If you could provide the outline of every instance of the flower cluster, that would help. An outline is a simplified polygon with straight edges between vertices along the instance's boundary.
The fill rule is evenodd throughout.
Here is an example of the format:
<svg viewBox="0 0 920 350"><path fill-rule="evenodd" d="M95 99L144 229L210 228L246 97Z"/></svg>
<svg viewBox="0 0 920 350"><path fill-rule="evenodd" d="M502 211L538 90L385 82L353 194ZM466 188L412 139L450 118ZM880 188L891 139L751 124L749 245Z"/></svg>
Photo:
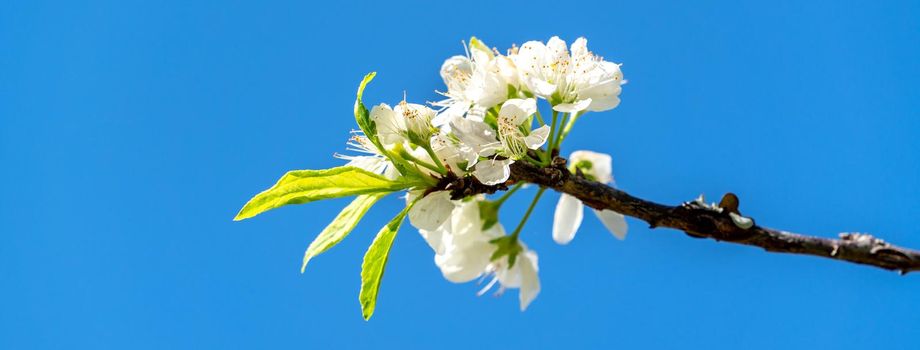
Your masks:
<svg viewBox="0 0 920 350"><path fill-rule="evenodd" d="M447 90L439 92L444 99L427 105L401 101L392 106L382 103L366 108L362 100L363 90L375 74L369 74L359 88L354 114L360 130L355 132L348 146L357 155L336 155L349 162L339 170L290 172L271 188L251 199L236 218L246 218L279 206L347 195L360 195L309 246L303 263L334 245L349 233L372 204L386 193L406 189L407 208L379 233L364 259L361 298L366 319L373 311L379 280L395 234L406 215L434 252L434 262L447 280L457 283L489 279L480 295L498 285L498 294L508 289L520 289L520 308L524 311L540 291L537 254L523 243L519 236L544 188L538 189L530 207L510 234L498 220L499 207L524 185L512 179L511 164L524 161L540 167L549 166L577 120L586 113L610 110L618 106L623 77L619 66L588 51L586 38L579 38L569 46L556 36L546 42L530 41L501 53L473 37L465 47L466 54L447 58L439 70ZM562 245L572 240L582 220L583 205L577 198L563 194L557 204L552 238ZM612 183L611 156L587 151L572 152L569 171L601 183ZM624 239L627 226L621 213L594 210L598 218L617 238ZM457 191L457 183L474 183L478 186L509 190L491 199L482 194ZM551 107L545 119L537 104L541 99Z"/></svg>

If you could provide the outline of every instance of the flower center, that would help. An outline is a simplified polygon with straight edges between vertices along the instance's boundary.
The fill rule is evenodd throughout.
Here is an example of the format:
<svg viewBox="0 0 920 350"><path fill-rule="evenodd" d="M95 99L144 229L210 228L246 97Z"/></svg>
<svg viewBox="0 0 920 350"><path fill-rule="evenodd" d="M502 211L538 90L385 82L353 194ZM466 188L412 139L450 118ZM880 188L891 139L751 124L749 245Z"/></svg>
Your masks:
<svg viewBox="0 0 920 350"><path fill-rule="evenodd" d="M499 118L498 123L498 128L500 139L504 149L509 153L506 155L513 159L518 159L522 157L526 154L527 148L524 138L525 136L518 125L516 125L512 122L512 118Z"/></svg>

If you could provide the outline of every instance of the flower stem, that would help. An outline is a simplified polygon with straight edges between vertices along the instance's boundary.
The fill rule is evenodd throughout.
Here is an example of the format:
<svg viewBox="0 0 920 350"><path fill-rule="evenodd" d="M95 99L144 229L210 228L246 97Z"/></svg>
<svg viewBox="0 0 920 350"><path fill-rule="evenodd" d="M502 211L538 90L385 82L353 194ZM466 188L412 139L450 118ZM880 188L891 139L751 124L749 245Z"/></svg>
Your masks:
<svg viewBox="0 0 920 350"><path fill-rule="evenodd" d="M540 159L536 159L533 157L529 155L525 155L525 158L521 158L527 160L534 164L534 165L541 166L543 165L544 154L541 153L537 155L539 155Z"/></svg>
<svg viewBox="0 0 920 350"><path fill-rule="evenodd" d="M511 235L515 241L517 240L520 233L540 198L546 189L545 187L541 187L538 191L527 210L522 218L520 222Z"/></svg>
<svg viewBox="0 0 920 350"><path fill-rule="evenodd" d="M537 120L540 124L541 126L546 125L538 109L535 114L535 116Z"/></svg>
<svg viewBox="0 0 920 350"><path fill-rule="evenodd" d="M402 157L408 159L414 163L424 167L428 169L439 173L443 175L447 172L431 164L424 161L413 156L407 152L403 153L405 154L401 154Z"/></svg>
<svg viewBox="0 0 920 350"><path fill-rule="evenodd" d="M557 130L557 126L558 112L553 109L552 116L552 122L549 137L548 135L547 151L543 160L544 166L549 165L551 161L552 155L553 146L554 134Z"/></svg>
<svg viewBox="0 0 920 350"><path fill-rule="evenodd" d="M564 131L564 127L562 126L566 125L570 118L570 114L568 113L564 113L562 118L560 122L559 129L556 135L556 139L550 141L553 149L558 149L559 145L558 144L559 139L563 133Z"/></svg>
<svg viewBox="0 0 920 350"><path fill-rule="evenodd" d="M424 145L426 146L422 146L435 163L439 170L440 168L439 173L443 174L447 174L447 170L433 150L430 145Z"/></svg>
<svg viewBox="0 0 920 350"><path fill-rule="evenodd" d="M561 147L562 142L567 136L571 130L574 124L581 115L583 115L583 112L579 112L572 116L565 125L558 137L555 148Z"/></svg>

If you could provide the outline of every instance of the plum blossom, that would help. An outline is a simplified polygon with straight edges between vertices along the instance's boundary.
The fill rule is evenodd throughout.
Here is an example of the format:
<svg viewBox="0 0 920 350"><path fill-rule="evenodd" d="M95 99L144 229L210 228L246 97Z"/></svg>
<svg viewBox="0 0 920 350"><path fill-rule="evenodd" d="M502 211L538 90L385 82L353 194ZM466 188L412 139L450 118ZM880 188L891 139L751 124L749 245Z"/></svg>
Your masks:
<svg viewBox="0 0 920 350"><path fill-rule="evenodd" d="M346 166L353 166L374 173L383 175L391 179L397 178L399 174L387 157L383 156L367 137L356 132L355 135L348 142L348 150L358 152L358 155L346 155L337 153L333 156L340 159L347 160Z"/></svg>
<svg viewBox="0 0 920 350"><path fill-rule="evenodd" d="M370 112L370 117L377 126L377 133L381 142L387 146L407 141L417 144L422 144L428 141L433 134L431 122L437 112L424 105L408 103L404 100L393 108L383 103L373 107Z"/></svg>
<svg viewBox="0 0 920 350"><path fill-rule="evenodd" d="M482 289L479 293L481 295L488 291L497 281L500 285L498 291L499 295L508 289L516 288L520 289L519 296L520 310L524 311L540 292L541 288L538 273L538 255L533 251L528 249L521 243L523 251L518 256L514 265L509 265L507 258L502 258L489 265L487 271L494 275L493 280Z"/></svg>
<svg viewBox="0 0 920 350"><path fill-rule="evenodd" d="M554 36L545 44L539 41L530 41L523 44L515 58L515 64L519 71L522 84L535 94L552 102L555 111L575 113L585 110L590 111L605 111L615 108L619 103L619 95L624 81L619 65L604 60L587 49L587 40L579 37L571 46L571 52L567 49L564 41Z"/></svg>
<svg viewBox="0 0 920 350"><path fill-rule="evenodd" d="M479 150L493 153L502 156L501 160L496 157L485 161L478 162L473 173L483 184L492 185L504 182L510 177L510 165L515 161L525 157L528 150L538 149L546 142L551 128L547 125L531 130L529 126L530 117L537 112L536 99L510 99L504 102L498 113L497 122L497 133L498 143L487 141L491 133L486 134L479 131L483 127L478 124L467 124L471 127L455 131L464 134L471 134L485 138L478 146ZM465 135L459 138L474 138L469 135Z"/></svg>
<svg viewBox="0 0 920 350"><path fill-rule="evenodd" d="M359 86L354 112L359 129L347 144L351 155L335 154L349 166L365 170L383 178L348 169L324 172L328 182L316 182L321 186L363 186L376 196L404 189L407 208L400 212L377 236L369 249L362 267L362 311L366 320L373 311L377 289L380 279L392 239L406 216L432 250L434 263L446 280L455 283L466 283L477 280L482 285L477 295L493 292L498 296L511 289L519 290L519 308L524 311L541 291L538 257L519 237L545 189L540 189L515 228L508 233L498 218L502 203L527 185L523 182L509 181L512 165L517 162L535 167L556 167L554 157L577 117L588 111L603 111L616 108L624 81L619 65L607 61L587 50L587 39L579 38L569 47L557 36L544 43L531 40L518 49L515 45L504 56L473 37L465 47L466 55L449 57L441 66L440 75L447 87L442 100L431 104L435 109L403 100L393 106L381 103L367 109L362 100L363 92L375 73L368 74ZM348 234L379 197L366 197L351 204L310 244L321 252L335 244ZM562 193L556 206L552 236L557 243L566 244L573 239L583 219L584 204L576 197ZM612 164L610 155L586 151L575 151L570 156L570 170L594 181L613 183ZM623 214L608 210L594 210L595 215L616 238L625 239L627 227ZM546 125L537 108L538 99L546 100L554 111L551 125ZM753 220L734 222L742 228L753 226ZM488 200L482 193L501 191ZM558 112L567 113L558 125Z"/></svg>
<svg viewBox="0 0 920 350"><path fill-rule="evenodd" d="M485 276L492 276L492 280L479 292L480 296L491 289L497 282L500 286L497 292L501 293L508 289L520 289L520 306L522 311L530 304L540 291L536 253L528 249L521 243L522 250L518 255L514 265L509 264L509 257L503 256L493 261L492 257L498 248L492 241L506 235L502 224L496 224L483 231L479 208L480 197L467 201L455 201L448 205L449 197L437 191L420 200L409 212L410 222L419 229L420 234L435 252L435 262L445 279L454 283L466 283Z"/></svg>
<svg viewBox="0 0 920 350"><path fill-rule="evenodd" d="M554 215L553 238L558 244L567 244L574 238L583 218L583 203L578 199L570 195L563 193L558 201ZM591 180L603 183L613 183L611 156L605 154L588 151L574 151L569 158L573 171L578 170L586 177ZM618 239L625 239L627 232L627 225L623 215L609 209L601 210L592 209L604 226Z"/></svg>
<svg viewBox="0 0 920 350"><path fill-rule="evenodd" d="M449 122L455 117L465 115L473 120L482 121L486 110L500 104L508 98L509 86L514 87L518 86L518 74L512 59L507 56L497 54L491 50L483 43L474 37L470 42L467 56L454 56L447 59L442 65L440 73L448 91L440 93L447 98L433 104L443 109L433 121L434 126L445 126L449 128Z"/></svg>

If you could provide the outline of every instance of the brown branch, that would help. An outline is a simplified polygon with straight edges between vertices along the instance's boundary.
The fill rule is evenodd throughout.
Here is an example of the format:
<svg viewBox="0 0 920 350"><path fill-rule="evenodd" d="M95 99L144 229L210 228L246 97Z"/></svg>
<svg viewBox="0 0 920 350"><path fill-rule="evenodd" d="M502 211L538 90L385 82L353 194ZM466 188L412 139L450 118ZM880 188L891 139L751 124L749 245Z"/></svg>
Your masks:
<svg viewBox="0 0 920 350"><path fill-rule="evenodd" d="M729 215L729 211L737 212L737 199L733 195L723 202L723 208L700 205L694 201L675 206L664 205L638 198L619 190L571 173L565 168L565 159L556 157L550 167L540 168L525 162L517 162L512 165L512 175L508 183L522 181L532 183L577 197L588 206L598 209L608 209L646 221L652 227L667 227L683 231L692 237L706 238L759 247L771 252L812 255L898 271L903 274L913 271L920 271L920 251L895 246L867 234L847 233L840 234L840 239L834 239L802 235L754 225L746 229L736 225ZM447 186L454 191L470 192L471 190Z"/></svg>

